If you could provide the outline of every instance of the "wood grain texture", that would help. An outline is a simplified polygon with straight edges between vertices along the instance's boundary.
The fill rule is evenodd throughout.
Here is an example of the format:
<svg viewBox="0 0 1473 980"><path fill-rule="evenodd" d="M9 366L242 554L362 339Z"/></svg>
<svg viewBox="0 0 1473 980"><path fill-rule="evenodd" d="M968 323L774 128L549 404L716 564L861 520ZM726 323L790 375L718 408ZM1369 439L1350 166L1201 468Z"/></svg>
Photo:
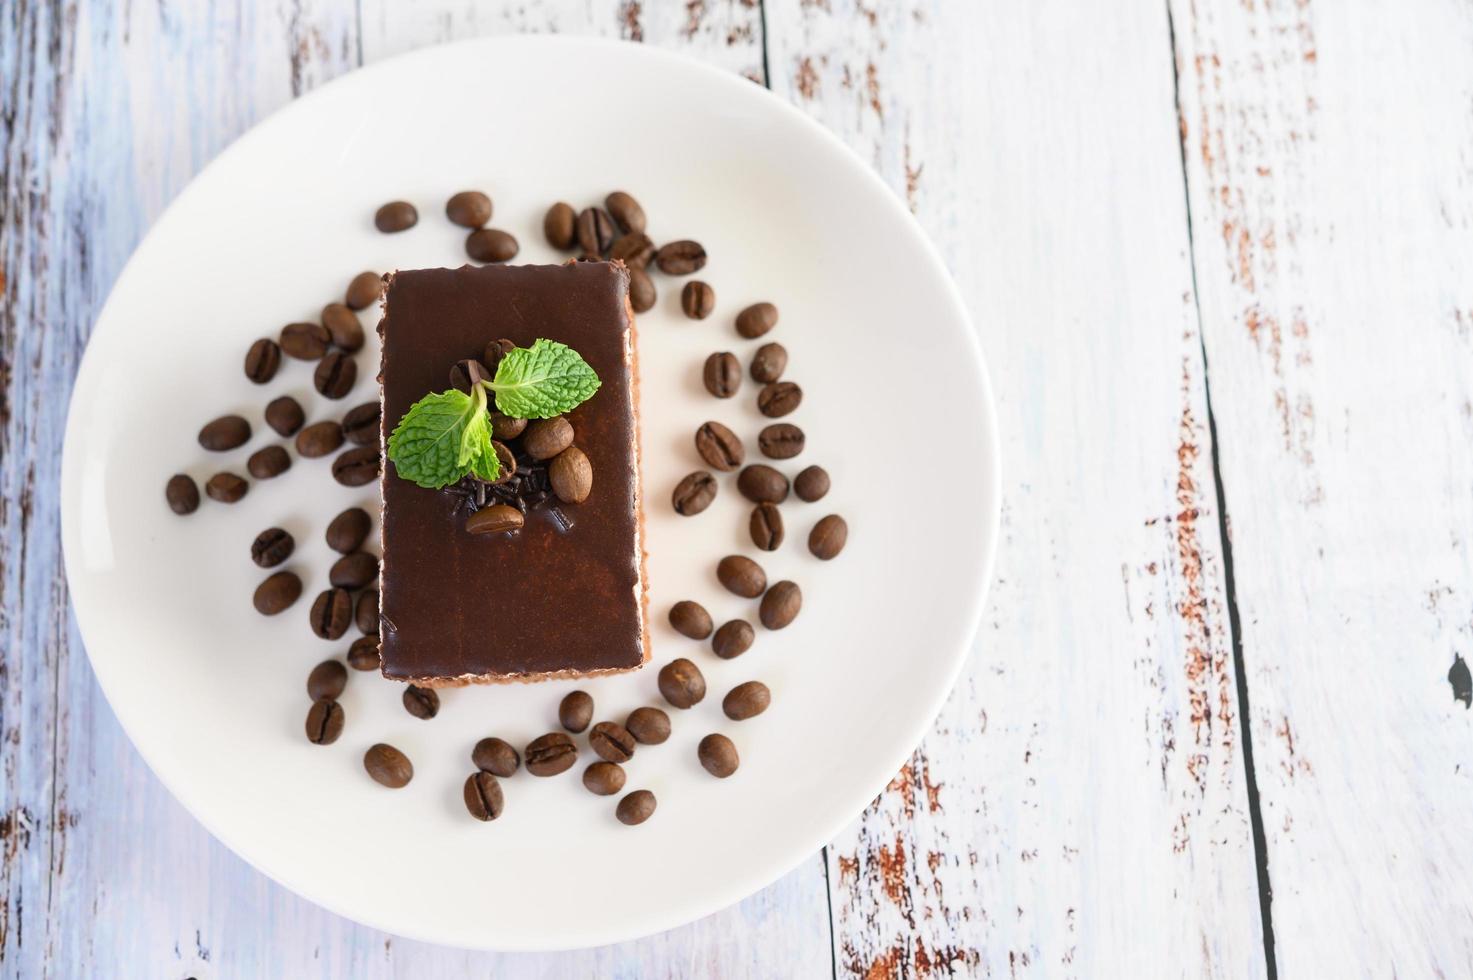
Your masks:
<svg viewBox="0 0 1473 980"><path fill-rule="evenodd" d="M1473 648L1473 568L1469 548L1473 471L1473 282L1473 16L1464 4L1431 2L1408 7L1299 2L1209 5L1172 2L1197 275L1231 527L1257 777L1265 825L1277 960L1283 976L1466 976L1473 972L1473 843L1461 818L1473 797L1473 718L1449 681L1449 670Z"/></svg>

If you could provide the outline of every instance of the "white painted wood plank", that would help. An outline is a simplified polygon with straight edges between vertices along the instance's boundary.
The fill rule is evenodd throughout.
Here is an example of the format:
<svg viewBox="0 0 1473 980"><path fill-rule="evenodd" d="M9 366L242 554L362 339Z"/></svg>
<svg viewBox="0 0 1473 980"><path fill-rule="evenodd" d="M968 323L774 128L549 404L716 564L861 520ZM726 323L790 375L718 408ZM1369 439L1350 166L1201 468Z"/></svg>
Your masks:
<svg viewBox="0 0 1473 980"><path fill-rule="evenodd" d="M768 58L774 88L836 131L904 197L945 254L977 320L998 388L1004 448L1003 548L989 612L968 671L921 750L867 813L829 849L837 962L843 971L862 976L1264 976L1266 969L1237 714L1237 703L1189 256L1166 11L1158 5L1077 5L767 0ZM948 501L957 519L966 519L965 501Z"/></svg>
<svg viewBox="0 0 1473 980"><path fill-rule="evenodd" d="M1473 719L1448 682L1456 658L1473 656L1473 562L1469 550L1473 470L1473 13L1462 3L1205 5L1173 1L1183 129L1203 321L1231 527L1257 777L1264 817L1278 966L1283 976L1469 976L1473 971L1473 844L1463 818L1473 800Z"/></svg>

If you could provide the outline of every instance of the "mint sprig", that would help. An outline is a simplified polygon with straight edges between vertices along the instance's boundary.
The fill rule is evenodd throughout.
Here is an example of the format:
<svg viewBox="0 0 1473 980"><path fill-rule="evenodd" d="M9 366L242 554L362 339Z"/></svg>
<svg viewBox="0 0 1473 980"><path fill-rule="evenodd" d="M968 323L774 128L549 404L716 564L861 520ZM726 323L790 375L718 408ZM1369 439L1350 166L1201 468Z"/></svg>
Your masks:
<svg viewBox="0 0 1473 980"><path fill-rule="evenodd" d="M495 393L498 410L509 416L529 419L548 418L567 411L591 397L601 384L597 375L578 353L562 343L538 338L530 348L516 348L502 359L492 381L483 383Z"/></svg>

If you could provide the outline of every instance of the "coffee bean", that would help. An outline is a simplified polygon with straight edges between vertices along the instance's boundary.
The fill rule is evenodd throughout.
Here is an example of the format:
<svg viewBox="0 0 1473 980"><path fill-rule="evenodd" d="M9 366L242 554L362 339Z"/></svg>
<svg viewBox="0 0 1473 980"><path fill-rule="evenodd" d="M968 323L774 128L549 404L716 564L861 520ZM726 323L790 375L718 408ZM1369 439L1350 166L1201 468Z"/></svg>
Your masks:
<svg viewBox="0 0 1473 980"><path fill-rule="evenodd" d="M660 247L655 256L656 265L663 272L670 275L687 275L700 270L706 265L707 255L704 249L699 243L689 240L679 240Z"/></svg>
<svg viewBox="0 0 1473 980"><path fill-rule="evenodd" d="M770 692L766 685L759 681L750 681L740 684L727 693L722 702L722 708L728 718L738 721L750 719L764 712L770 705Z"/></svg>
<svg viewBox="0 0 1473 980"><path fill-rule="evenodd" d="M472 534L489 534L519 531L524 525L525 519L522 513L517 507L506 504L496 504L477 511L468 517L465 523L465 530Z"/></svg>
<svg viewBox="0 0 1473 980"><path fill-rule="evenodd" d="M362 634L377 635L379 631L379 592L376 588L363 592L358 598L355 605L355 624Z"/></svg>
<svg viewBox="0 0 1473 980"><path fill-rule="evenodd" d="M548 477L554 493L563 502L573 504L583 503L591 492L593 473L591 463L581 449L571 445L551 460L548 471Z"/></svg>
<svg viewBox="0 0 1473 980"><path fill-rule="evenodd" d="M263 615L276 615L293 605L302 593L302 582L294 572L283 571L272 574L257 586L253 598L253 605L257 612Z"/></svg>
<svg viewBox="0 0 1473 980"><path fill-rule="evenodd" d="M383 281L379 273L368 271L357 274L350 282L345 294L345 302L352 310L362 310L378 302L383 290Z"/></svg>
<svg viewBox="0 0 1473 980"><path fill-rule="evenodd" d="M590 723L594 709L594 700L586 691L576 690L564 696L559 706L559 720L563 727L571 732L580 733L586 729Z"/></svg>
<svg viewBox="0 0 1473 980"><path fill-rule="evenodd" d="M520 756L510 744L497 737L487 737L478 741L474 747L471 756L474 765L479 769L503 778L510 778L521 765Z"/></svg>
<svg viewBox="0 0 1473 980"><path fill-rule="evenodd" d="M609 259L621 261L629 268L644 270L654 255L654 245L650 237L642 232L634 232L625 235L616 240L610 250Z"/></svg>
<svg viewBox="0 0 1473 980"><path fill-rule="evenodd" d="M553 732L538 737L528 744L524 752L525 764L528 772L536 776L550 776L559 774L570 768L576 760L578 750L571 737L564 732Z"/></svg>
<svg viewBox="0 0 1473 980"><path fill-rule="evenodd" d="M682 310L689 319L704 320L714 311L716 300L715 291L709 284L699 280L691 280L683 287L681 297Z"/></svg>
<svg viewBox="0 0 1473 980"><path fill-rule="evenodd" d="M486 263L501 263L509 261L519 253L519 244L516 238L504 230L488 228L483 228L470 233L465 242L465 249L469 257L476 261Z"/></svg>
<svg viewBox="0 0 1473 980"><path fill-rule="evenodd" d="M348 678L347 671L341 662L334 660L327 660L316 665L309 674L306 684L307 693L312 700L316 701L324 699L336 701L344 692Z"/></svg>
<svg viewBox="0 0 1473 980"><path fill-rule="evenodd" d="M771 418L779 418L789 414L798 408L802 400L802 390L797 384L789 381L781 381L766 385L759 392L757 401L759 410L762 414Z"/></svg>
<svg viewBox="0 0 1473 980"><path fill-rule="evenodd" d="M813 464L801 471L794 480L793 488L799 499L806 502L815 502L827 494L830 488L830 477L822 467Z"/></svg>
<svg viewBox="0 0 1473 980"><path fill-rule="evenodd" d="M760 302L744 308L737 316L735 321L737 333L748 340L762 336L776 326L779 317L777 308L771 302Z"/></svg>
<svg viewBox="0 0 1473 980"><path fill-rule="evenodd" d="M527 423L523 437L522 446L525 452L535 460L551 459L572 445L574 438L574 431L570 422L562 414L551 418L534 420Z"/></svg>
<svg viewBox="0 0 1473 980"><path fill-rule="evenodd" d="M493 410L490 414L493 438L504 441L514 439L522 435L529 425L529 420L521 418L516 418Z"/></svg>
<svg viewBox="0 0 1473 980"><path fill-rule="evenodd" d="M251 476L259 480L270 479L286 471L291 465L290 457L284 447L276 445L261 448L247 459L247 469Z"/></svg>
<svg viewBox="0 0 1473 980"><path fill-rule="evenodd" d="M463 799L466 807L471 816L480 821L491 821L499 817L504 810L504 798L502 790L495 776L489 772L479 771L467 777L463 789Z"/></svg>
<svg viewBox="0 0 1473 980"><path fill-rule="evenodd" d="M359 446L377 445L380 440L381 406L377 400L359 405L352 409L344 416L341 425L347 441Z"/></svg>
<svg viewBox="0 0 1473 980"><path fill-rule="evenodd" d="M789 482L784 475L772 467L765 464L752 464L742 469L737 478L737 486L740 493L754 503L781 503L787 498L789 491Z"/></svg>
<svg viewBox="0 0 1473 980"><path fill-rule="evenodd" d="M605 201L605 207L620 230L626 233L642 233L646 227L646 218L644 210L634 197L623 191L614 191L608 195Z"/></svg>
<svg viewBox="0 0 1473 980"><path fill-rule="evenodd" d="M344 725L344 712L335 700L324 698L313 701L304 725L307 739L314 744L324 745L334 743L341 735Z"/></svg>
<svg viewBox="0 0 1473 980"><path fill-rule="evenodd" d="M676 631L689 638L697 640L703 640L712 634L713 624L712 618L705 608L694 601L683 600L676 603L669 612L669 621Z"/></svg>
<svg viewBox="0 0 1473 980"><path fill-rule="evenodd" d="M717 567L717 577L721 584L732 593L747 598L755 598L763 593L766 588L767 579L764 570L754 561L742 555L729 555L720 560Z"/></svg>
<svg viewBox="0 0 1473 980"><path fill-rule="evenodd" d="M713 733L704 737L698 745L698 758L702 766L712 775L718 778L727 778L735 772L739 765L739 758L735 747L729 738L721 734Z"/></svg>
<svg viewBox="0 0 1473 980"><path fill-rule="evenodd" d="M679 658L663 666L657 677L658 688L667 702L676 708L687 709L699 703L704 697L706 692L705 680L699 668L689 659Z"/></svg>
<svg viewBox="0 0 1473 980"><path fill-rule="evenodd" d="M729 352L716 352L707 357L703 370L703 382L708 392L716 398L732 398L740 388L742 375L740 365L736 357Z"/></svg>
<svg viewBox="0 0 1473 980"><path fill-rule="evenodd" d="M404 690L401 696L402 702L407 712L418 719L425 720L433 719L438 713L440 709L440 701L438 693L433 689L410 684Z"/></svg>
<svg viewBox="0 0 1473 980"><path fill-rule="evenodd" d="M192 478L184 474L176 474L169 479L166 485L166 501L173 512L182 516L193 513L199 507L200 499L198 486Z"/></svg>
<svg viewBox="0 0 1473 980"><path fill-rule="evenodd" d="M592 764L585 769L582 778L583 785L592 793L603 796L612 795L621 791L626 781L625 769L613 761L600 761Z"/></svg>
<svg viewBox="0 0 1473 980"><path fill-rule="evenodd" d="M499 469L498 479L494 483L503 483L509 480L516 474L517 464L515 456L509 447L500 441L493 439L491 445L498 459Z"/></svg>
<svg viewBox="0 0 1473 980"><path fill-rule="evenodd" d="M639 825L648 820L655 811L657 803L654 794L647 790L641 789L629 793L620 800L616 808L616 817L623 824L630 826Z"/></svg>
<svg viewBox="0 0 1473 980"><path fill-rule="evenodd" d="M316 360L322 357L327 351L331 338L327 328L318 323L294 322L283 327L280 336L280 346L283 352L294 358L302 360Z"/></svg>
<svg viewBox="0 0 1473 980"><path fill-rule="evenodd" d="M253 562L261 568L270 568L279 565L291 556L294 550L294 537L288 532L276 526L265 530L258 534L252 543L250 551Z"/></svg>
<svg viewBox="0 0 1473 980"><path fill-rule="evenodd" d="M738 619L729 621L717 629L712 639L713 652L721 659L734 659L749 650L754 643L755 631L748 621Z"/></svg>
<svg viewBox="0 0 1473 980"><path fill-rule="evenodd" d="M314 369L314 386L319 393L330 399L340 399L350 392L356 382L357 368L355 361L348 355L336 349L325 354Z"/></svg>
<svg viewBox="0 0 1473 980"><path fill-rule="evenodd" d="M482 226L491 219L493 208L492 200L483 192L471 190L457 193L448 199L445 209L446 216L451 222L462 227L474 229Z"/></svg>
<svg viewBox="0 0 1473 980"><path fill-rule="evenodd" d="M379 562L376 556L366 551L358 551L340 557L330 568L329 581L333 587L355 591L363 589L373 582L379 576Z"/></svg>
<svg viewBox="0 0 1473 980"><path fill-rule="evenodd" d="M413 205L404 201L394 201L382 205L375 214L374 222L377 229L384 233L396 233L416 226L418 218L417 211Z"/></svg>
<svg viewBox="0 0 1473 980"><path fill-rule="evenodd" d="M586 255L601 255L610 249L616 232L612 220L607 212L599 208L587 208L578 214L576 224L577 243Z"/></svg>
<svg viewBox="0 0 1473 980"><path fill-rule="evenodd" d="M484 380L490 380L483 364L479 359L467 358L456 362L449 371L449 383L451 387L468 394L473 394L476 387Z"/></svg>
<svg viewBox="0 0 1473 980"><path fill-rule="evenodd" d="M365 334L357 315L346 304L333 302L324 307L319 318L328 331L333 344L345 351L352 352L362 349L365 339Z"/></svg>
<svg viewBox="0 0 1473 980"><path fill-rule="evenodd" d="M354 507L345 510L336 516L328 525L325 535L328 546L341 554L347 554L358 550L366 539L370 529L370 518L367 512L361 508Z"/></svg>
<svg viewBox="0 0 1473 980"><path fill-rule="evenodd" d="M544 234L549 244L555 249L568 250L574 245L576 233L576 213L569 203L559 202L550 207L544 218Z"/></svg>
<svg viewBox="0 0 1473 980"><path fill-rule="evenodd" d="M378 445L354 447L339 455L332 464L332 475L340 485L352 487L363 486L379 478L381 470L381 457Z"/></svg>
<svg viewBox="0 0 1473 980"><path fill-rule="evenodd" d="M342 588L333 588L321 592L314 602L309 612L310 625L314 634L323 639L334 640L341 638L345 633L352 618L352 603L350 594Z"/></svg>
<svg viewBox="0 0 1473 980"><path fill-rule="evenodd" d="M763 428L759 434L758 441L759 448L764 455L773 459L789 459L801 453L805 445L806 438L804 432L797 426L790 423L773 423Z"/></svg>
<svg viewBox="0 0 1473 980"><path fill-rule="evenodd" d="M787 367L788 353L783 345L773 342L760 346L753 357L750 367L750 374L753 380L765 384L778 381Z"/></svg>
<svg viewBox="0 0 1473 980"><path fill-rule="evenodd" d="M760 550L772 552L779 548L784 538L784 524L778 508L772 503L760 503L753 509L749 521L749 533L754 543Z"/></svg>
<svg viewBox="0 0 1473 980"><path fill-rule="evenodd" d="M211 476L205 485L206 495L217 502L226 503L235 503L245 496L249 488L247 481L235 474L227 472L222 472Z"/></svg>
<svg viewBox="0 0 1473 980"><path fill-rule="evenodd" d="M641 314L647 312L654 307L657 301L657 291L652 280L642 268L631 268L629 272L630 276L630 304L634 312Z"/></svg>
<svg viewBox="0 0 1473 980"><path fill-rule="evenodd" d="M626 728L638 743L649 745L661 744L670 737L671 727L669 716L663 710L652 707L640 707L631 712L625 723Z"/></svg>
<svg viewBox="0 0 1473 980"><path fill-rule="evenodd" d="M514 342L505 337L489 342L483 352L481 360L483 365L486 369L488 377L494 378L502 360L517 348Z"/></svg>
<svg viewBox="0 0 1473 980"><path fill-rule="evenodd" d="M251 427L247 420L237 415L227 415L213 420L205 425L198 434L198 442L204 449L212 451L226 451L234 449L246 443L251 438Z"/></svg>
<svg viewBox="0 0 1473 980"><path fill-rule="evenodd" d="M841 552L847 542L847 523L840 515L828 515L821 519L813 528L809 535L808 546L811 553L823 561L831 560Z"/></svg>
<svg viewBox="0 0 1473 980"><path fill-rule="evenodd" d="M683 478L673 491L672 501L675 511L682 516L692 516L705 510L715 499L718 488L714 476L706 471L696 471Z"/></svg>
<svg viewBox="0 0 1473 980"><path fill-rule="evenodd" d="M707 421L695 432L695 445L698 453L706 463L716 470L725 472L735 470L744 461L744 447L741 441L732 430L721 423L713 421Z"/></svg>
<svg viewBox="0 0 1473 980"><path fill-rule="evenodd" d="M380 644L377 636L362 636L353 642L347 655L348 664L355 670L364 671L378 670L380 666Z"/></svg>
<svg viewBox="0 0 1473 980"><path fill-rule="evenodd" d="M273 378L279 369L281 357L281 348L276 342L268 338L262 338L255 341L248 350L244 364L244 370L248 379L257 384L267 383Z"/></svg>
<svg viewBox="0 0 1473 980"><path fill-rule="evenodd" d="M763 595L759 609L759 617L764 627L770 630L777 630L787 627L797 616L802 606L802 597L800 588L791 581L784 580L776 583Z"/></svg>
<svg viewBox="0 0 1473 980"><path fill-rule="evenodd" d="M264 413L267 424L278 434L283 437L290 437L300 429L304 421L304 412L297 400L289 396L281 396L268 403Z"/></svg>
<svg viewBox="0 0 1473 980"><path fill-rule="evenodd" d="M599 757L609 762L620 763L627 762L634 753L636 745L634 737L621 725L615 722L605 721L595 725L589 735L589 745Z"/></svg>
<svg viewBox="0 0 1473 980"><path fill-rule="evenodd" d="M370 777L387 788L401 788L409 783L413 777L413 766L409 759L396 748L382 743L376 743L366 752L364 758L364 766Z"/></svg>

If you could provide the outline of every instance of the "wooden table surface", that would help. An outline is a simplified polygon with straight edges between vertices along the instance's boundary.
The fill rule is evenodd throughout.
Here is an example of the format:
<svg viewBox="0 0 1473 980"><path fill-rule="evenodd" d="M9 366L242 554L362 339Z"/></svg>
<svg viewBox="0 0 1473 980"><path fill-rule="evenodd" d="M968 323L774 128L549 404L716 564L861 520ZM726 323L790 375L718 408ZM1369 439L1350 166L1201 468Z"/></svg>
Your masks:
<svg viewBox="0 0 1473 980"><path fill-rule="evenodd" d="M0 125L4 126L0 251L0 966L9 977L948 977L1455 977L1473 974L1473 680L1473 343L1473 8L1463 1L1191 0L1103 4L846 0L220 0L212 3L7 0L0 8ZM226 144L292 98L361 64L452 38L523 31L606 35L674 49L752 78L833 130L882 175L940 246L972 309L999 393L1005 496L998 575L968 669L924 744L866 813L795 872L734 908L669 933L605 949L542 956L473 954L402 941L330 915L274 885L209 837L161 787L126 740L95 684L70 614L58 539L59 458L69 387L93 322L124 262L161 209Z"/></svg>

